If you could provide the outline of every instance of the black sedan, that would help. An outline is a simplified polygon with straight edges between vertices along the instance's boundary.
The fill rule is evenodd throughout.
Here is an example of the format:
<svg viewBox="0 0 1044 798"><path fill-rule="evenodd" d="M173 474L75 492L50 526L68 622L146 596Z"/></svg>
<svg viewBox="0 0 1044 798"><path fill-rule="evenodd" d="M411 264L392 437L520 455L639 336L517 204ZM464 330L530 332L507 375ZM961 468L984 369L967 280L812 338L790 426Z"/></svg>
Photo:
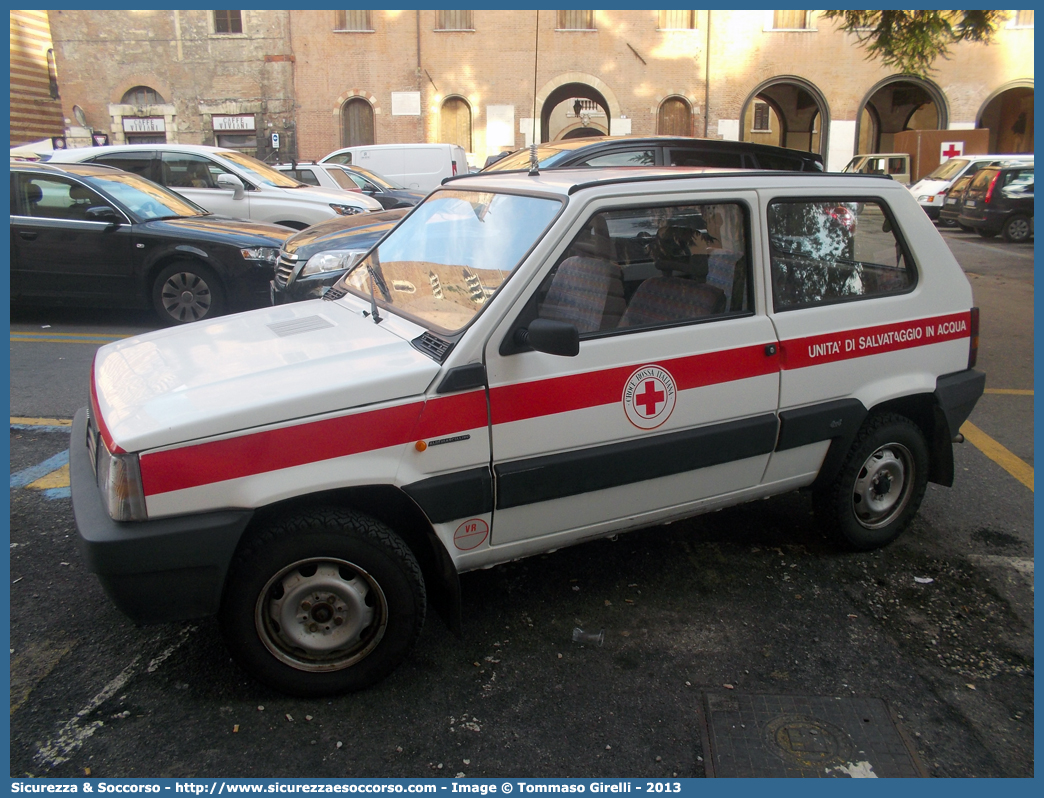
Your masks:
<svg viewBox="0 0 1044 798"><path fill-rule="evenodd" d="M295 231L284 227L215 216L177 194L135 174L104 166L72 164L61 165L11 162L11 301L17 303L155 309L164 324L177 324L211 318L232 309L267 305L269 287L281 243Z"/></svg>
<svg viewBox="0 0 1044 798"><path fill-rule="evenodd" d="M279 261L271 288L272 304L279 304L321 297L358 259L376 244L409 212L410 207L345 217L332 218L301 231L286 240L279 254Z"/></svg>

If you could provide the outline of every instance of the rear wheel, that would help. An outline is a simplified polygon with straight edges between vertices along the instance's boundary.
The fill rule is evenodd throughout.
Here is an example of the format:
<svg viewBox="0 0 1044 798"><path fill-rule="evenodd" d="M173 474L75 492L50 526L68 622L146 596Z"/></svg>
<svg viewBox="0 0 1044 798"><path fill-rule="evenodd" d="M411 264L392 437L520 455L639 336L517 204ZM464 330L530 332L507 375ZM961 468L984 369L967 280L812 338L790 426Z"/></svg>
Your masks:
<svg viewBox="0 0 1044 798"><path fill-rule="evenodd" d="M224 296L217 276L208 268L194 261L182 260L170 264L158 274L153 284L152 297L154 307L164 324L173 325L208 319L224 312Z"/></svg>
<svg viewBox="0 0 1044 798"><path fill-rule="evenodd" d="M871 418L864 424L833 483L815 495L816 516L848 546L860 550L870 550L887 544L899 536L917 512L927 486L928 448L921 429L906 417L894 414L882 414Z"/></svg>
<svg viewBox="0 0 1044 798"><path fill-rule="evenodd" d="M426 611L425 587L419 565L407 545L385 525L363 514L336 508L323 508L285 519L261 531L239 551L230 569L220 615L221 627L230 653L246 671L260 681L287 694L306 697L330 695L366 688L391 672L408 655L421 631Z"/></svg>
<svg viewBox="0 0 1044 798"><path fill-rule="evenodd" d="M1003 230L1004 237L1008 242L1015 243L1021 243L1027 241L1030 237L1032 233L1032 223L1028 217L1021 215L1017 215L1010 218L1005 224Z"/></svg>

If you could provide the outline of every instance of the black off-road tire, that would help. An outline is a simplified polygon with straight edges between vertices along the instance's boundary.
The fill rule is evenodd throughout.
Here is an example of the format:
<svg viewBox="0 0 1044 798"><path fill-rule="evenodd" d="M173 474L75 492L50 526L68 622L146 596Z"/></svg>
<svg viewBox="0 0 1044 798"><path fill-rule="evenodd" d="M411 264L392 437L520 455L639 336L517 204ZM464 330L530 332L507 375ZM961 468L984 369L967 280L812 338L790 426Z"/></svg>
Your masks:
<svg viewBox="0 0 1044 798"><path fill-rule="evenodd" d="M929 464L928 447L922 430L908 418L897 414L882 414L871 417L864 423L835 479L823 489L816 491L813 498L817 518L845 547L863 551L879 548L891 542L901 534L918 510L926 489Z"/></svg>
<svg viewBox="0 0 1044 798"><path fill-rule="evenodd" d="M211 269L193 260L178 260L163 268L153 281L152 294L153 305L162 322L168 326L210 319L225 312L225 297L219 278Z"/></svg>
<svg viewBox="0 0 1044 798"><path fill-rule="evenodd" d="M388 675L411 651L423 627L426 611L426 591L421 569L408 545L386 525L364 514L339 508L323 507L282 519L255 533L237 552L227 577L219 621L229 653L255 679L283 693L301 697L327 696L363 689Z"/></svg>

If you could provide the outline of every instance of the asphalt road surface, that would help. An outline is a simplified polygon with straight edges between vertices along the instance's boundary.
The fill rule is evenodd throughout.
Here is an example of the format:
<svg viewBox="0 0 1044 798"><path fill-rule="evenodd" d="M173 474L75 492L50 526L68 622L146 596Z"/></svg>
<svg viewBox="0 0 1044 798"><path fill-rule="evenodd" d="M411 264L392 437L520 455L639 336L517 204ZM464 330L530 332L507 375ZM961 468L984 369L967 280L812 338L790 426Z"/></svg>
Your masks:
<svg viewBox="0 0 1044 798"><path fill-rule="evenodd" d="M944 236L971 278L982 315L981 355L988 390L970 419L980 436L956 448L956 486L930 486L919 516L904 537L883 551L860 555L839 551L815 529L807 495L791 494L462 576L465 638L458 641L432 613L414 654L388 678L364 693L323 700L291 699L256 685L229 659L212 620L137 628L113 608L81 561L61 467L69 433L59 424L85 403L90 361L100 340L150 328L146 313L13 311L11 350L11 776L90 777L644 777L703 777L707 750L699 713L702 693L885 698L929 776L1028 777L1033 775L1033 249L946 230ZM572 642L575 629L604 633L603 644Z"/></svg>

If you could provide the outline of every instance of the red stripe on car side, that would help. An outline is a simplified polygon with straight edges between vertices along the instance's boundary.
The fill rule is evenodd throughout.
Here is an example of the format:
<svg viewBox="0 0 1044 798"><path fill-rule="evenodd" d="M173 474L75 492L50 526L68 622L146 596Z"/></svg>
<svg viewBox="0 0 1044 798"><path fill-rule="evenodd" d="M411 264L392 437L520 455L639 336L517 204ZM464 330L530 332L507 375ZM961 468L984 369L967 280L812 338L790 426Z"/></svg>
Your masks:
<svg viewBox="0 0 1044 798"><path fill-rule="evenodd" d="M420 437L438 436L486 425L487 412L484 391L419 402L270 430L143 455L140 464L144 493L149 496L292 467L403 444Z"/></svg>
<svg viewBox="0 0 1044 798"><path fill-rule="evenodd" d="M408 443L413 440L444 436L487 425L487 406L484 390L254 433L141 456L141 471L146 496L184 489ZM884 325L781 342L779 358L767 355L764 344L505 386L491 389L492 424L501 424L621 402L625 380L641 365L657 365L673 374L679 391L760 376L784 369L794 369L958 339L970 335L970 312L964 312L904 323ZM112 441L98 419L107 445Z"/></svg>
<svg viewBox="0 0 1044 798"><path fill-rule="evenodd" d="M499 387L491 389L492 421L495 425L621 402L623 389L629 376L642 365L656 365L672 373L679 391L688 389L758 376L778 371L778 362L765 354L765 344L710 353L609 369Z"/></svg>

